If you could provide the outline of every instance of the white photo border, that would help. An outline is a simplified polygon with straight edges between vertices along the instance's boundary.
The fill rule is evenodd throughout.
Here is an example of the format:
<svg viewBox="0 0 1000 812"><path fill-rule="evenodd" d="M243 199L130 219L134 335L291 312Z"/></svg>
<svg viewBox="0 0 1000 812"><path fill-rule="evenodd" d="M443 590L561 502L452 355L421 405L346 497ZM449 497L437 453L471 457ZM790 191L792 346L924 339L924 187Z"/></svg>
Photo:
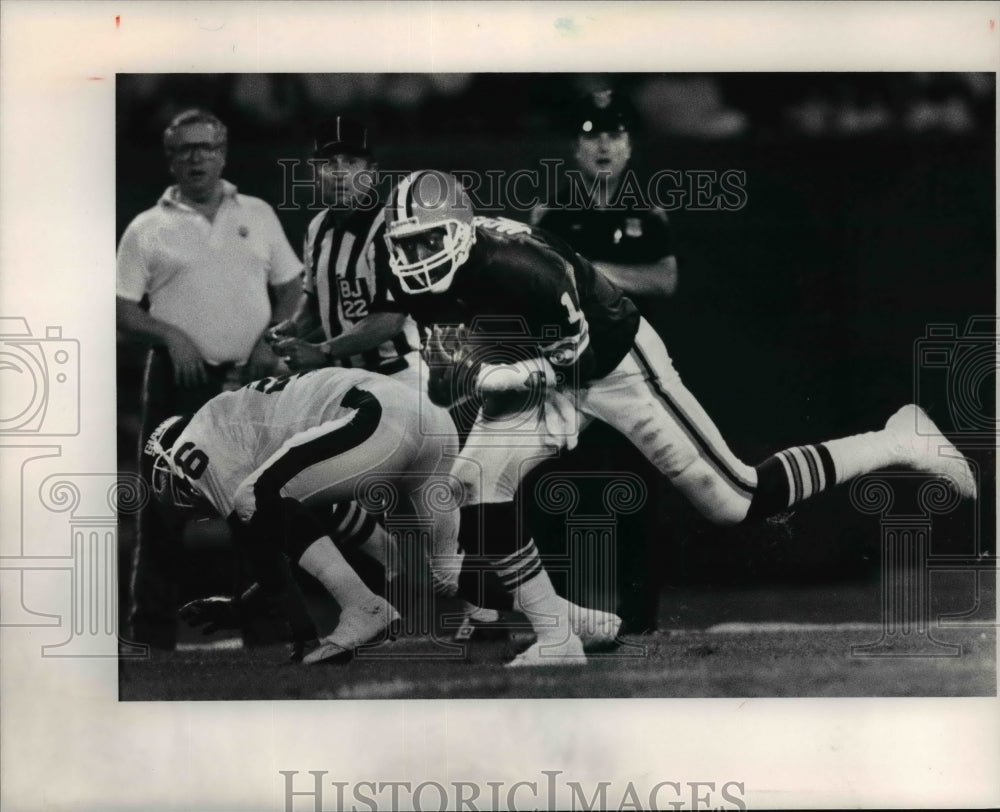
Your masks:
<svg viewBox="0 0 1000 812"><path fill-rule="evenodd" d="M0 270L0 315L25 317L36 332L54 324L80 345L80 431L51 441L70 466L96 471L115 471L114 182L115 75L140 72L541 71L912 71L997 71L1000 63L1000 3L524 3L13 2L0 5ZM323 770L335 781L543 781L541 770L563 770L563 780L610 781L620 791L628 781L744 781L749 808L857 806L978 807L1000 804L1000 708L996 699L722 700L589 700L354 702L118 703L115 659L41 659L37 651L47 629L1 628L3 798L10 809L285 810L283 770ZM7 464L1 473L3 555L14 555L21 529L12 488L20 469Z"/></svg>

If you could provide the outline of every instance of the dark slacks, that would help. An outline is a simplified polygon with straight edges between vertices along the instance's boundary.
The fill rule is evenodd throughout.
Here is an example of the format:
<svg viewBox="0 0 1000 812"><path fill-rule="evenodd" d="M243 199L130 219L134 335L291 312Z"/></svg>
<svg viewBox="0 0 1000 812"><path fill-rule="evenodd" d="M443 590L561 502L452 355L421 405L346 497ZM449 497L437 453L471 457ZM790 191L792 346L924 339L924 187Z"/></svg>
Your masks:
<svg viewBox="0 0 1000 812"><path fill-rule="evenodd" d="M183 557L182 541L185 521L151 499L139 512L130 588L130 635L132 640L165 649L175 648L177 636L177 618ZM213 366L205 364L207 379L205 384L189 388L181 387L174 382L174 370L166 348L157 347L148 352L143 381L141 430L139 440L139 471L145 471L142 450L146 439L157 425L172 415L192 414L211 399L236 382L233 365Z"/></svg>

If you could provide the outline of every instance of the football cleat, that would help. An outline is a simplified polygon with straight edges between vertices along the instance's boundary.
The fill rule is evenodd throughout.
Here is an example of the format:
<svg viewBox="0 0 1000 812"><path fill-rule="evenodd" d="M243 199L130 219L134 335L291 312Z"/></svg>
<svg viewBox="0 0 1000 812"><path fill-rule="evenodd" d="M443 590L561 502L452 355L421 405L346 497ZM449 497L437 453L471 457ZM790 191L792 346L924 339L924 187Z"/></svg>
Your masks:
<svg viewBox="0 0 1000 812"><path fill-rule="evenodd" d="M519 654L510 662L505 665L510 668L548 666L586 666L587 660L581 640L573 633L566 640L558 643L536 642Z"/></svg>
<svg viewBox="0 0 1000 812"><path fill-rule="evenodd" d="M481 642L504 640L509 638L511 630L509 623L503 621L499 611L474 607L465 614L461 622L454 632L453 641L457 643L469 642L473 640Z"/></svg>
<svg viewBox="0 0 1000 812"><path fill-rule="evenodd" d="M591 652L607 650L619 646L618 634L622 624L621 618L614 614L580 606L567 601L570 629L575 636L579 637L584 649Z"/></svg>
<svg viewBox="0 0 1000 812"><path fill-rule="evenodd" d="M965 457L944 435L922 408L914 404L908 404L891 416L886 423L885 430L889 437L892 449L901 464L913 469L942 477L949 481L961 497L973 499L977 498L977 485L971 468Z"/></svg>
<svg viewBox="0 0 1000 812"><path fill-rule="evenodd" d="M381 597L374 602L364 607L352 606L343 608L337 627L328 635L319 640L319 646L303 656L302 661L305 666L320 663L329 664L343 664L353 659L356 649L362 646L396 638L400 619L399 612Z"/></svg>

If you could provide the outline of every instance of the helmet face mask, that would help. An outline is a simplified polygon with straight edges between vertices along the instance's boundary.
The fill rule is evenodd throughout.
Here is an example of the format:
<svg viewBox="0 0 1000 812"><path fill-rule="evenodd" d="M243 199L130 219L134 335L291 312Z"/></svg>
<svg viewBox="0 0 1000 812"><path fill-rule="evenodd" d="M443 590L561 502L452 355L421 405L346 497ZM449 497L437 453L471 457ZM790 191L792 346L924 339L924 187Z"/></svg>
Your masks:
<svg viewBox="0 0 1000 812"><path fill-rule="evenodd" d="M152 458L151 467L149 471L149 481L155 499L161 504L188 514L204 512L207 506L207 502L190 478L177 468L173 460L173 448L174 442L188 422L187 418L178 416L170 418L159 425L150 436L144 447L143 455Z"/></svg>
<svg viewBox="0 0 1000 812"><path fill-rule="evenodd" d="M168 451L154 458L150 482L154 496L160 503L187 513L199 510L203 504L203 498L190 480L182 474L174 470L169 455Z"/></svg>
<svg viewBox="0 0 1000 812"><path fill-rule="evenodd" d="M402 181L393 191L386 209L386 241L388 246L390 267L405 292L412 294L443 292L449 288L458 268L468 260L475 238L472 206L465 191L453 176L434 171L414 172Z"/></svg>

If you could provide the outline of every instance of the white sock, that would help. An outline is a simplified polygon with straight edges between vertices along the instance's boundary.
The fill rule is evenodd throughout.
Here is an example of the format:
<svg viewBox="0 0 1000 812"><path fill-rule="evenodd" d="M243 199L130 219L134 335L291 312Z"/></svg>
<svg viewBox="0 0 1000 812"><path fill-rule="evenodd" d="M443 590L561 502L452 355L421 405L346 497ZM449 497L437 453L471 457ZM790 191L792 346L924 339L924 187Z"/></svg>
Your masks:
<svg viewBox="0 0 1000 812"><path fill-rule="evenodd" d="M897 462L895 455L884 431L875 431L823 442L834 462L837 485L859 476L892 465Z"/></svg>
<svg viewBox="0 0 1000 812"><path fill-rule="evenodd" d="M538 574L516 587L514 591L513 602L514 608L524 614L531 623L539 641L554 642L564 642L569 635L568 605L557 595L547 573L542 569Z"/></svg>
<svg viewBox="0 0 1000 812"><path fill-rule="evenodd" d="M298 561L299 565L308 573L314 576L334 598L342 608L353 605L365 605L377 600L377 596L368 588L336 547L327 535L318 539L309 546Z"/></svg>
<svg viewBox="0 0 1000 812"><path fill-rule="evenodd" d="M386 575L386 580L391 580L399 575L399 554L397 544L381 525L376 524L375 528L367 540L358 545L358 549L380 564L384 568Z"/></svg>

